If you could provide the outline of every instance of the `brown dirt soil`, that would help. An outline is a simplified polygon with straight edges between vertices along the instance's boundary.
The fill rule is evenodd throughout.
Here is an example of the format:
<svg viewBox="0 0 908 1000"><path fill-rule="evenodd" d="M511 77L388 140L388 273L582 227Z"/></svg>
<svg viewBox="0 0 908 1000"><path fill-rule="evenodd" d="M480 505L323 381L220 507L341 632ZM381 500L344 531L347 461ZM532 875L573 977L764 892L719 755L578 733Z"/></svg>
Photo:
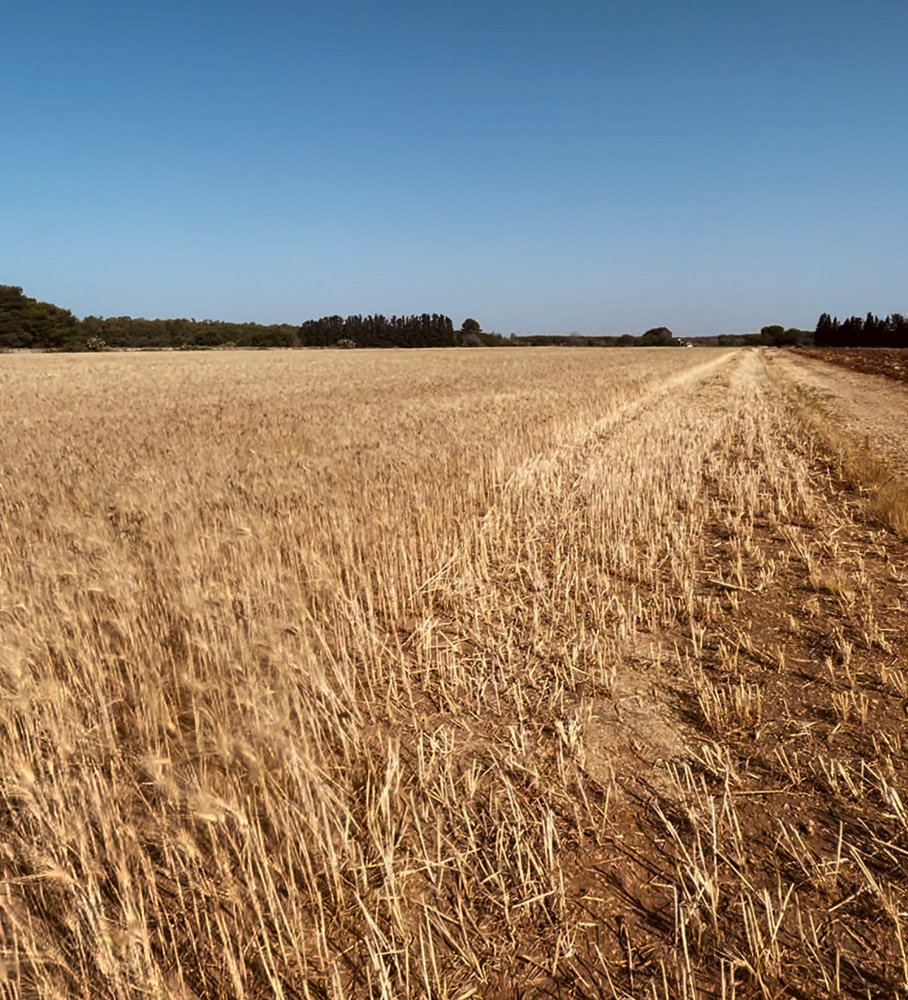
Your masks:
<svg viewBox="0 0 908 1000"><path fill-rule="evenodd" d="M777 448L804 458L807 479L797 485L811 501L784 517L770 495L770 479L749 512L731 485L729 472L706 464L704 502L709 511L690 616L651 618L620 646L609 677L581 688L557 734L575 753L585 790L602 804L607 820L595 837L575 841L565 897L572 933L567 955L552 954L528 927L518 964L495 981L494 997L867 997L898 996L908 980L897 907L908 907L908 820L898 790L908 782L905 748L908 687L901 665L908 628L908 546L868 519L862 497L790 424L783 440L726 440L742 472L778 461ZM823 366L782 360L767 370L765 352L748 351L677 381L691 434L739 406L770 404L781 411L791 385L826 385ZM646 437L645 412L658 415L659 393L655 391L624 415L635 421L624 433ZM856 434L876 433L877 405L850 399ZM641 601L655 603L665 578L625 580ZM534 763L543 776L554 772L543 729L536 736ZM580 469L596 458L577 448ZM849 374L835 372L827 385L838 387Z"/></svg>
<svg viewBox="0 0 908 1000"><path fill-rule="evenodd" d="M899 382L908 382L908 348L880 347L852 347L818 348L796 348L793 352L803 357L810 357L859 372L865 372L869 375L878 375Z"/></svg>
<svg viewBox="0 0 908 1000"><path fill-rule="evenodd" d="M795 353L802 356L808 356L856 371L882 376L897 381L908 382L908 349L874 348L827 348L825 349L798 349Z"/></svg>
<svg viewBox="0 0 908 1000"><path fill-rule="evenodd" d="M900 473L908 473L908 387L891 380L903 378L894 365L908 363L908 352L880 350L880 367L869 375L870 368L858 369L847 360L859 354L877 356L872 351L821 352L788 351L771 354L770 364L785 377L818 396L821 404L855 441L886 457ZM899 354L903 356L900 362L887 362L885 357ZM908 367L904 377L908 381ZM878 375L888 375L885 380Z"/></svg>
<svg viewBox="0 0 908 1000"><path fill-rule="evenodd" d="M889 915L908 901L908 829L898 791L907 780L908 690L901 682L908 626L908 546L868 522L860 494L818 455L811 463L807 488L817 504L811 516L782 523L771 514L753 517L748 544L743 548L721 483L714 484L700 599L711 593L715 606L702 634L664 633L627 652L626 668L637 671L632 684L619 672L610 698L597 702L590 725L587 770L605 786L610 775L621 791L601 856L583 857L578 874L594 951L622 964L621 992L602 981L603 996L747 996L780 997L901 996L908 982L899 918ZM807 362L784 360L774 366L773 378L838 388L850 376ZM867 418L861 433L874 433L881 408L877 400L850 397L849 418ZM738 378L766 389L766 373L754 352L739 362ZM688 967L669 989L660 980L665 968L677 969L682 952ZM864 625L868 612L879 627L872 637ZM798 451L796 431L787 446ZM900 395L884 404L898 408ZM779 561L768 575L767 560Z"/></svg>

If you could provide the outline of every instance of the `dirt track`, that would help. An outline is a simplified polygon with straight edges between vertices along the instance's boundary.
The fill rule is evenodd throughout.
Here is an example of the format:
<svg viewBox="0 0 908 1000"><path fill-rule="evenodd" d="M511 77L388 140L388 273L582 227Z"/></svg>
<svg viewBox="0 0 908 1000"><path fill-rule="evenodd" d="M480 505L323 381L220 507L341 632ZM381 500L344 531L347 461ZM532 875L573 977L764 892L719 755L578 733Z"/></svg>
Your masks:
<svg viewBox="0 0 908 1000"><path fill-rule="evenodd" d="M813 358L786 352L772 352L767 361L773 370L817 393L824 407L857 442L867 443L871 450L887 458L901 472L908 473L908 439L905 432L908 427L908 386L877 376L833 366Z"/></svg>

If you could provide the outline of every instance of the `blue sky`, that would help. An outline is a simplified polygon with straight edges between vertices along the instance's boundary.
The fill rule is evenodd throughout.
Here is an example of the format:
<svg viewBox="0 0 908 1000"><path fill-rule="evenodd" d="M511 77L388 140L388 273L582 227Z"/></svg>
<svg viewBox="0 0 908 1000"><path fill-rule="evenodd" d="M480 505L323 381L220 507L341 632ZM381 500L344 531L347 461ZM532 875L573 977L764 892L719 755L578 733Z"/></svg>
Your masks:
<svg viewBox="0 0 908 1000"><path fill-rule="evenodd" d="M459 324L468 314L497 332L638 332L663 323L682 335L750 331L770 322L812 327L819 313L908 312L908 4L903 0L496 0L336 0L330 3L230 0L83 1L33 0L6 5L0 66L0 280L81 314L185 317L294 322L329 313L445 311Z"/></svg>

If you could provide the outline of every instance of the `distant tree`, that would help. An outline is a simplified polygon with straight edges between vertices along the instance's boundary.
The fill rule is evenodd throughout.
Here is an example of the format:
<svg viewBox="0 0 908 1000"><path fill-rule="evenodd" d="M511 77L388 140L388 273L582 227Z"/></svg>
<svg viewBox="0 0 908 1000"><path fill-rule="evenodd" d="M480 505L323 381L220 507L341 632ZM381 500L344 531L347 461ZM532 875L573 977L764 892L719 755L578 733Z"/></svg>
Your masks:
<svg viewBox="0 0 908 1000"><path fill-rule="evenodd" d="M20 286L0 285L0 348L62 348L69 343L77 340L78 319L68 310L25 296Z"/></svg>
<svg viewBox="0 0 908 1000"><path fill-rule="evenodd" d="M804 331L794 328L787 329L777 324L762 327L759 336L748 335L751 339L747 342L767 346L806 346L813 343L814 335L812 331Z"/></svg>
<svg viewBox="0 0 908 1000"><path fill-rule="evenodd" d="M353 341L359 348L420 347L454 347L459 341L450 318L440 314L423 314L416 316L393 316L389 318L379 314L369 316L353 315L345 319L339 316L330 316L304 322L297 331L298 345L306 347L324 347L337 345L342 340Z"/></svg>
<svg viewBox="0 0 908 1000"><path fill-rule="evenodd" d="M825 313L820 316L814 336L816 347L881 347L908 348L908 322L902 314L890 314L885 320L869 312L864 319L854 316L842 321Z"/></svg>
<svg viewBox="0 0 908 1000"><path fill-rule="evenodd" d="M887 344L891 347L899 347L904 348L908 347L908 315L896 313L890 315L887 319Z"/></svg>
<svg viewBox="0 0 908 1000"><path fill-rule="evenodd" d="M20 348L46 348L60 350L78 350L112 348L210 348L228 345L259 348L326 347L349 341L360 347L454 347L459 341L451 319L441 313L386 317L382 315L341 317L337 315L307 321L298 327L287 324L230 323L207 319L154 319L88 316L81 322L68 310L26 297L19 286L0 285L0 350ZM491 337L498 343L498 335L482 335ZM477 322L475 329L482 332Z"/></svg>
<svg viewBox="0 0 908 1000"><path fill-rule="evenodd" d="M482 332L481 325L474 318L468 318L463 321L461 328L461 333L465 335L472 334L478 335Z"/></svg>
<svg viewBox="0 0 908 1000"><path fill-rule="evenodd" d="M828 313L823 313L819 318L815 332L815 344L819 347L824 347L835 346L837 342L839 324L837 319L833 319Z"/></svg>
<svg viewBox="0 0 908 1000"><path fill-rule="evenodd" d="M644 333L640 339L640 344L644 346L672 346L674 341L672 331L666 327L657 327L649 330Z"/></svg>

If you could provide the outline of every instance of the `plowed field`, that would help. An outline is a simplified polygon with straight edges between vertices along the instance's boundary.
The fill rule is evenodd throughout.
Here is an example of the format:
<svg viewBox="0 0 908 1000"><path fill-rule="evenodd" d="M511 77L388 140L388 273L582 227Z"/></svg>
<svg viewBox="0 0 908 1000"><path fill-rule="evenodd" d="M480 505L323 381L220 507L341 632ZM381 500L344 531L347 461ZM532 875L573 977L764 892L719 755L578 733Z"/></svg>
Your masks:
<svg viewBox="0 0 908 1000"><path fill-rule="evenodd" d="M908 349L889 349L883 348L861 349L838 348L834 349L810 349L797 352L826 362L857 371L880 376L902 382L908 382Z"/></svg>

